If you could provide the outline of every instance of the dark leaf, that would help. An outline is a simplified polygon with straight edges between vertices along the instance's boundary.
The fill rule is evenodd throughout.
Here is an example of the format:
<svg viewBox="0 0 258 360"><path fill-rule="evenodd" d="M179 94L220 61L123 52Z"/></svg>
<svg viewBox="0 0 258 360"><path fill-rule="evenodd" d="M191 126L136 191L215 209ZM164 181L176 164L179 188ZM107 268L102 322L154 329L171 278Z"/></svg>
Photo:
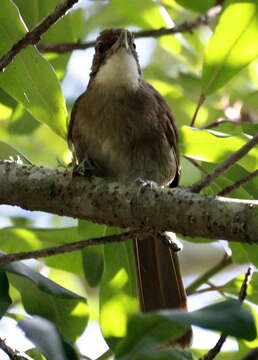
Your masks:
<svg viewBox="0 0 258 360"><path fill-rule="evenodd" d="M0 318L4 315L10 305L11 305L12 301L12 300L9 295L9 284L8 279L5 273L5 272L0 271Z"/></svg>

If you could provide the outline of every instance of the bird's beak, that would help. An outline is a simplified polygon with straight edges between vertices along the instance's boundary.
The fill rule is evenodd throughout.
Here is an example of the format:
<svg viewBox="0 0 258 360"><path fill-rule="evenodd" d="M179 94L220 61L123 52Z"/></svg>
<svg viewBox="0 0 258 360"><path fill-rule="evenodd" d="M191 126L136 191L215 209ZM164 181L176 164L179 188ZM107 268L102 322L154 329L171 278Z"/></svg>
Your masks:
<svg viewBox="0 0 258 360"><path fill-rule="evenodd" d="M114 52L118 50L119 48L124 47L128 52L130 51L130 47L128 41L128 30L122 28L121 33L118 39L113 46L112 49Z"/></svg>

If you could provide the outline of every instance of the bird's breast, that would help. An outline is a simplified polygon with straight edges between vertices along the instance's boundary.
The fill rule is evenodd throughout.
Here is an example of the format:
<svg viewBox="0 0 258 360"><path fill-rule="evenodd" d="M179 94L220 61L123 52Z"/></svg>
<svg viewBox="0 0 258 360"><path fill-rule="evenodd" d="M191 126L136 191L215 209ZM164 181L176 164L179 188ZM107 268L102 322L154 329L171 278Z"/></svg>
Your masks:
<svg viewBox="0 0 258 360"><path fill-rule="evenodd" d="M108 178L123 182L130 182L140 178L144 180L149 180L154 181L160 185L167 185L174 177L177 170L175 155L161 129L157 125L157 119L150 119L148 113L148 109L132 99L125 96L109 96L102 94L102 96L98 96L98 103L93 107L92 101L88 101L77 113L77 118L75 124L81 123L80 128L80 138L81 140L80 149L84 149L85 155L81 151L80 161L87 156L92 159L94 163L98 164L99 171L99 175Z"/></svg>

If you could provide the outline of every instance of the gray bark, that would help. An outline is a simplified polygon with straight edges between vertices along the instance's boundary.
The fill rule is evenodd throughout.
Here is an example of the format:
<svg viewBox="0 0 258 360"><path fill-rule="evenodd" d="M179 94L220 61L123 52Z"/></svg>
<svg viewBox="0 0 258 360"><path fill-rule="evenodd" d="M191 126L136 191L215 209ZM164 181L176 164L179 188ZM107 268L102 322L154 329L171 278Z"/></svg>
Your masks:
<svg viewBox="0 0 258 360"><path fill-rule="evenodd" d="M71 172L20 164L13 162L0 161L0 204L16 205L28 210L36 210L83 219L105 224L127 228L131 228L151 230L164 230L171 231L192 237L203 237L211 239L224 239L241 242L258 243L258 201L243 200L228 198L199 195L191 192L186 188L167 189L143 187L134 184L127 186L117 183L112 183L102 179L78 177L72 177Z"/></svg>

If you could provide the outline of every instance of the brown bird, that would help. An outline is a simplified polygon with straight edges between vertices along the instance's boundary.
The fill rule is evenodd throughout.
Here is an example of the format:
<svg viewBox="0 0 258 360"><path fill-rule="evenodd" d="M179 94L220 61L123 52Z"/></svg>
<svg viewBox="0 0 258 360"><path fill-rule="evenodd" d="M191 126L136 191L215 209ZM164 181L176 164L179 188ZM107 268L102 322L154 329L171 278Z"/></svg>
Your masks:
<svg viewBox="0 0 258 360"><path fill-rule="evenodd" d="M126 29L109 29L101 32L97 40L90 78L86 91L76 100L72 112L69 126L68 141L75 156L80 169L87 173L125 183L135 182L140 179L147 182L154 182L160 186L177 186L180 172L177 128L169 107L164 98L148 83L141 78L141 71L132 34ZM177 254L165 243L149 235L147 240L134 239L135 256L138 276L139 296L142 311L147 312L167 308L186 308L186 295L181 276ZM190 331L177 341L182 345L188 345L191 336Z"/></svg>

